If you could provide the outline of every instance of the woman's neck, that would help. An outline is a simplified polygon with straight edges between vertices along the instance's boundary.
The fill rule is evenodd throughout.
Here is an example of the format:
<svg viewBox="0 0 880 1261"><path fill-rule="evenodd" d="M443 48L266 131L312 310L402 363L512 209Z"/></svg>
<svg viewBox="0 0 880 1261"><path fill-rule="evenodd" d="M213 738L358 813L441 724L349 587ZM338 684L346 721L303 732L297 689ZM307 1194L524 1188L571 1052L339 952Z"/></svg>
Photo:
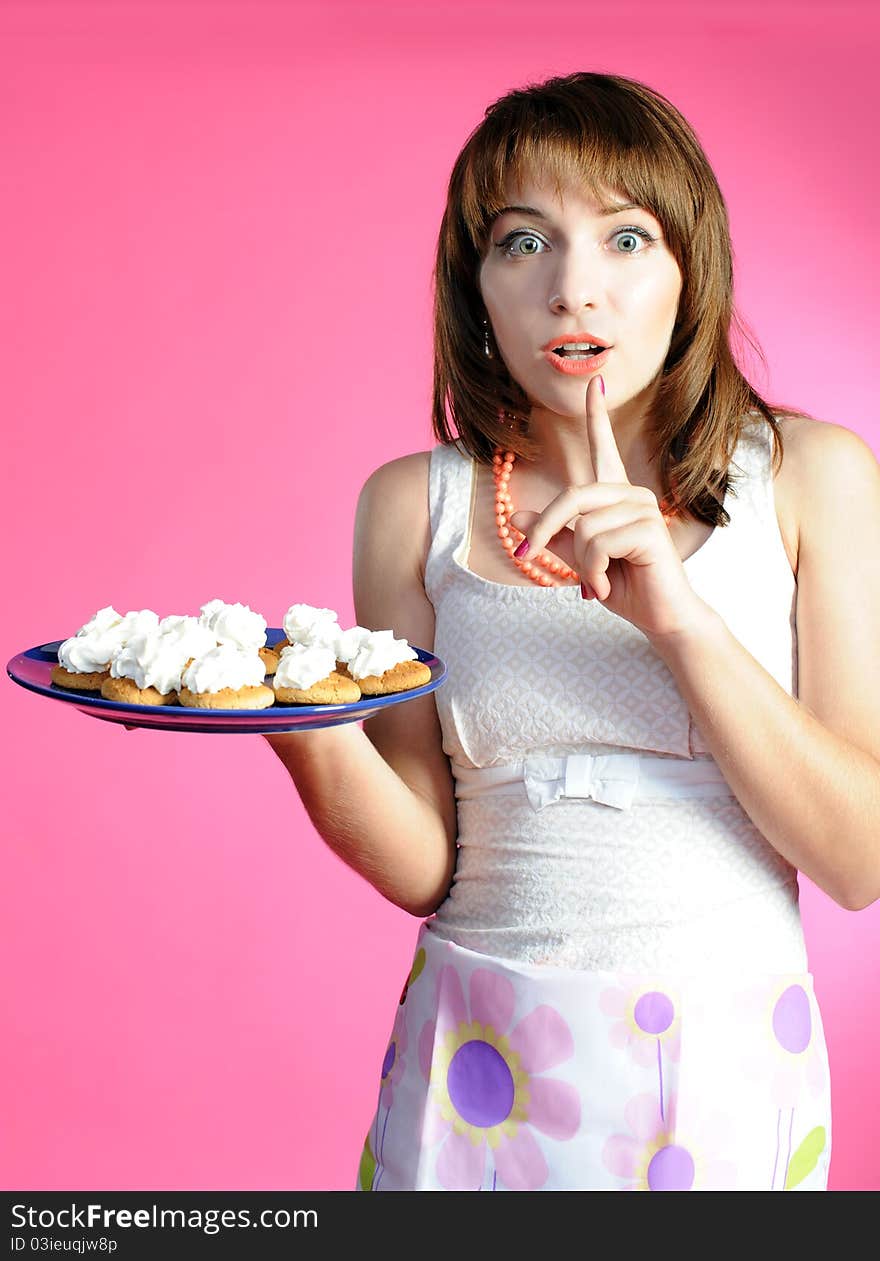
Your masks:
<svg viewBox="0 0 880 1261"><path fill-rule="evenodd" d="M551 485L582 485L594 481L587 438L586 420L564 417L545 409L532 407L528 435L540 445L540 455L527 465L536 478ZM658 492L656 471L650 460L644 419L645 411L643 402L640 398L609 412L616 443L631 483L648 486Z"/></svg>

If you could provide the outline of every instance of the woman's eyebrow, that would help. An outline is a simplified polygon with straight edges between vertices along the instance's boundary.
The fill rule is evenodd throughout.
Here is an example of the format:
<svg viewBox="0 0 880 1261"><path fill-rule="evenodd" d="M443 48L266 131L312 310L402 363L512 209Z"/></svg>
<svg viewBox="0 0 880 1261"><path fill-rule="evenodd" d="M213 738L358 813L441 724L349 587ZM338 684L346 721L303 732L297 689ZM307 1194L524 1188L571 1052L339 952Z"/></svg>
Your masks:
<svg viewBox="0 0 880 1261"><path fill-rule="evenodd" d="M542 211L533 207L518 205L504 207L497 212L496 218L506 213L518 213L549 221ZM600 212L600 217L605 217L632 209L644 209L635 203L629 202L614 205L608 209Z"/></svg>

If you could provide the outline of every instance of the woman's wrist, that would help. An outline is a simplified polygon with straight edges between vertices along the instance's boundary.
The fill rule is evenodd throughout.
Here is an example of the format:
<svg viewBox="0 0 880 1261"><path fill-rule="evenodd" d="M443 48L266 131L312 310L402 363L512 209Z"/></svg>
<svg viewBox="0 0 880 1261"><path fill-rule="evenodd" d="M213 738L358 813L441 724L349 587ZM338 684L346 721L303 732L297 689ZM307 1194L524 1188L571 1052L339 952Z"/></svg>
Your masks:
<svg viewBox="0 0 880 1261"><path fill-rule="evenodd" d="M649 642L657 653L667 664L717 634L723 620L715 609L697 596L695 602L683 618L679 626L665 633L647 635Z"/></svg>

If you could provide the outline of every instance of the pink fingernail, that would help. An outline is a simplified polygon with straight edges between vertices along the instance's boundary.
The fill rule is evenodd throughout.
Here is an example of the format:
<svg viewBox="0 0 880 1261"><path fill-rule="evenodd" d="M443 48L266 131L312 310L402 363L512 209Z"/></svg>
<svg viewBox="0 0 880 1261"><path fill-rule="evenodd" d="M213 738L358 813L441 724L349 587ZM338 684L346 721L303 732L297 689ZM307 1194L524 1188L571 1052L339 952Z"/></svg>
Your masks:
<svg viewBox="0 0 880 1261"><path fill-rule="evenodd" d="M598 379L603 396L605 395L605 389L603 377L599 374Z"/></svg>
<svg viewBox="0 0 880 1261"><path fill-rule="evenodd" d="M520 558L528 551L529 547L528 539L525 536L522 541L512 554L517 558Z"/></svg>

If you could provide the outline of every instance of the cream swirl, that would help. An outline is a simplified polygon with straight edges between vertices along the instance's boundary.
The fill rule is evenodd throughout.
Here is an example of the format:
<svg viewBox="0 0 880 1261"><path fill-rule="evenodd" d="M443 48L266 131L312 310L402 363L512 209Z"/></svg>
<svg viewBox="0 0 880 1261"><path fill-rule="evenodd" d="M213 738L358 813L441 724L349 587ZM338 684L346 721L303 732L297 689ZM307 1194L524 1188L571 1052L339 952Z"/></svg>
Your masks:
<svg viewBox="0 0 880 1261"><path fill-rule="evenodd" d="M158 625L158 615L151 610L130 611L122 618L109 606L101 610L74 635L63 642L58 648L58 660L63 667L74 673L92 673L107 670L116 655L133 636L154 628Z"/></svg>
<svg viewBox="0 0 880 1261"><path fill-rule="evenodd" d="M339 631L338 622L338 615L333 609L319 608L300 603L290 606L283 618L283 628L290 644L321 645L328 645Z"/></svg>
<svg viewBox="0 0 880 1261"><path fill-rule="evenodd" d="M92 618L76 631L76 636L82 636L100 633L123 621L123 615L119 613L111 606L105 606L94 614Z"/></svg>
<svg viewBox="0 0 880 1261"><path fill-rule="evenodd" d="M334 650L338 661L348 663L356 654L361 647L368 642L373 632L366 628L356 625L344 630L340 629L330 645Z"/></svg>
<svg viewBox="0 0 880 1261"><path fill-rule="evenodd" d="M158 629L161 634L176 639L184 640L195 647L198 651L190 652L191 656L200 655L216 645L217 640L213 632L202 623L200 619L192 615L168 615L160 620L158 624Z"/></svg>
<svg viewBox="0 0 880 1261"><path fill-rule="evenodd" d="M417 653L410 647L405 639L394 639L392 629L372 632L348 663L349 674L356 680L371 676L379 676L396 665L408 660L417 660Z"/></svg>
<svg viewBox="0 0 880 1261"><path fill-rule="evenodd" d="M151 687L164 694L181 689L181 671L188 660L202 655L216 646L216 641L212 632L200 624L195 617L171 615L162 619L157 628L130 638L110 664L110 676L131 678L140 689Z"/></svg>
<svg viewBox="0 0 880 1261"><path fill-rule="evenodd" d="M261 615L242 603L228 604L216 598L201 607L199 622L213 632L217 641L221 643L230 643L247 650L256 650L266 645L267 623Z"/></svg>
<svg viewBox="0 0 880 1261"><path fill-rule="evenodd" d="M265 667L256 649L243 649L233 643L221 643L193 660L181 675L181 685L195 693L205 693L218 692L226 688L235 689L262 684L265 678Z"/></svg>
<svg viewBox="0 0 880 1261"><path fill-rule="evenodd" d="M279 664L274 675L274 686L302 690L307 689L315 683L328 677L335 668L337 660L333 647L322 644L313 644L309 645L296 643L284 649L280 656Z"/></svg>

